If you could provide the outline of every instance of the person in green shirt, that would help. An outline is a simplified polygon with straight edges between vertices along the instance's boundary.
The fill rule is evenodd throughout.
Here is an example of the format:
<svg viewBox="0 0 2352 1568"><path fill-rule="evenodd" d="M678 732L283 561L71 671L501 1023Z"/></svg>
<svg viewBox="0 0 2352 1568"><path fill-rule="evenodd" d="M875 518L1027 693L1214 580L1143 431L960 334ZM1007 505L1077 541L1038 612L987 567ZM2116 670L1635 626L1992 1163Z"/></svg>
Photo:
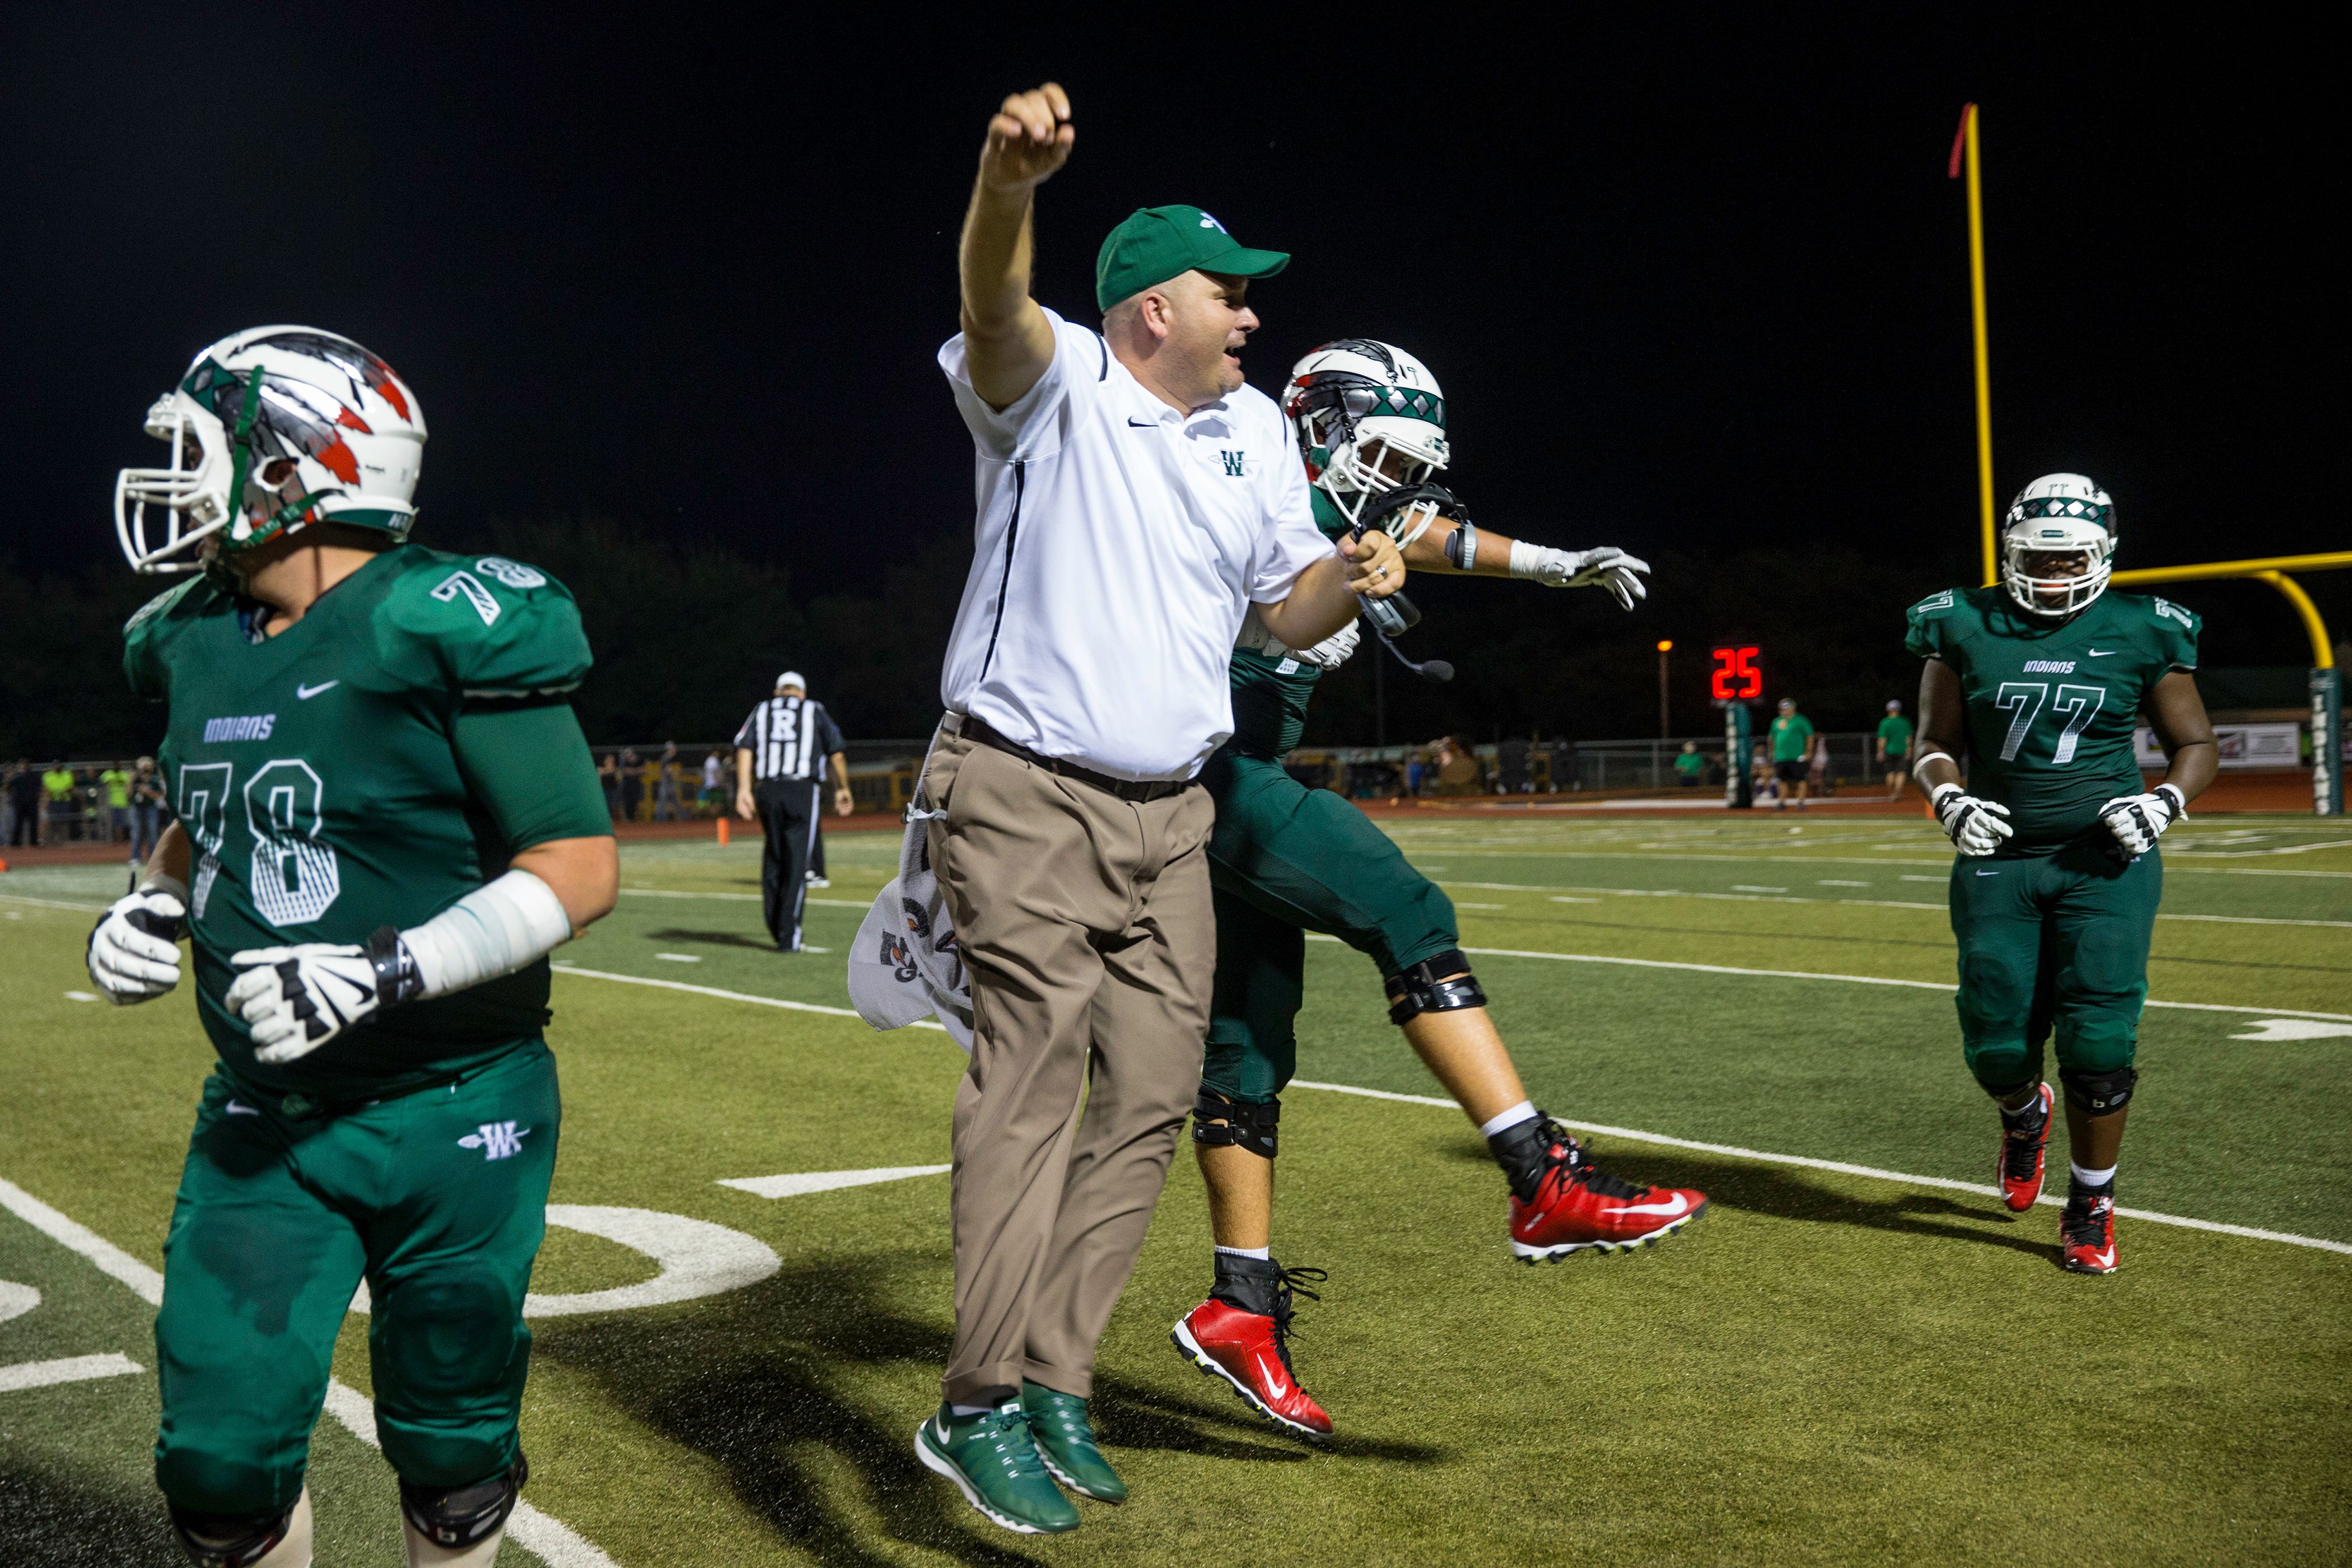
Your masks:
<svg viewBox="0 0 2352 1568"><path fill-rule="evenodd" d="M1816 742L1814 727L1800 713L1794 698L1780 699L1778 714L1769 726L1769 741L1775 777L1784 787L1776 809L1786 809L1789 787L1792 785L1799 810L1807 810L1810 763Z"/></svg>
<svg viewBox="0 0 2352 1568"><path fill-rule="evenodd" d="M1878 724L1876 748L1888 792L1887 800L1893 801L1900 798L1908 777L1908 757L1913 733L1913 725L1903 714L1900 700L1891 700L1886 704L1886 715Z"/></svg>
<svg viewBox="0 0 2352 1568"><path fill-rule="evenodd" d="M172 467L123 471L119 534L136 570L202 569L140 610L125 627L125 674L138 695L167 707L161 764L173 816L131 893L110 908L89 942L90 977L115 1004L146 1003L177 985L187 938L196 1014L215 1052L169 1220L155 1344L162 1410L153 1471L181 1542L198 1563L301 1568L312 1562L307 1453L349 1303L366 1279L374 1426L398 1482L410 1564L488 1568L527 1473L516 1430L532 1337L522 1318L562 1120L548 1045L549 952L614 906L618 860L590 753L567 700L592 662L572 596L541 571L500 556L457 555L406 542L425 426L414 395L383 361L351 340L299 327L243 331L209 347L148 415L148 431L171 440Z"/></svg>
<svg viewBox="0 0 2352 1568"><path fill-rule="evenodd" d="M75 776L70 768L62 763L42 773L45 821L42 842L49 845L64 842L70 835L75 810L73 801Z"/></svg>
<svg viewBox="0 0 2352 1568"><path fill-rule="evenodd" d="M1698 786L1703 781L1706 766L1706 760L1699 752L1696 742L1685 742L1682 751L1675 760L1673 765L1680 784L1686 788Z"/></svg>
<svg viewBox="0 0 2352 1568"><path fill-rule="evenodd" d="M128 837L130 826L130 774L118 765L110 765L100 773L97 782L102 793L109 816L110 840Z"/></svg>

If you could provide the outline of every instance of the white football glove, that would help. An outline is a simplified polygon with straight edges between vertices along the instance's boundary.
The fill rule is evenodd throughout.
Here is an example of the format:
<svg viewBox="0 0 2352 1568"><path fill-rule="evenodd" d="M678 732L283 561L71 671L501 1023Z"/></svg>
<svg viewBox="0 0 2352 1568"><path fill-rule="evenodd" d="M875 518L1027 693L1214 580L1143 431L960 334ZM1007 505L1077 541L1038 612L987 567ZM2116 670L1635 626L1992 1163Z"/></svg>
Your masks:
<svg viewBox="0 0 2352 1568"><path fill-rule="evenodd" d="M1968 795L1958 783L1947 783L1935 789L1929 800L1938 820L1962 856L1982 858L1993 855L2004 840L2013 836L2014 829L2007 820L2009 809L2004 805Z"/></svg>
<svg viewBox="0 0 2352 1568"><path fill-rule="evenodd" d="M115 901L90 933L86 958L88 972L103 994L118 1005L138 1004L170 992L180 979L180 956L177 942L184 928L185 908L182 899L167 889L151 885Z"/></svg>
<svg viewBox="0 0 2352 1568"><path fill-rule="evenodd" d="M225 1006L248 1023L258 1062L274 1065L294 1060L319 1048L352 1026L373 1020L382 1007L413 987L414 963L395 937L389 955L394 977L389 996L383 993L378 962L368 948L356 945L317 943L241 951L231 955L230 964L241 972L226 994ZM404 969L411 986L400 983Z"/></svg>
<svg viewBox="0 0 2352 1568"><path fill-rule="evenodd" d="M1639 574L1650 572L1649 563L1612 546L1583 551L1564 551L1515 542L1511 552L1510 575L1528 578L1551 587L1601 586L1611 593L1624 609L1630 610L1646 595L1646 587Z"/></svg>
<svg viewBox="0 0 2352 1568"><path fill-rule="evenodd" d="M1306 663L1326 669L1337 668L1353 655L1360 646L1361 619L1352 619L1339 631L1307 649L1294 651L1292 656Z"/></svg>
<svg viewBox="0 0 2352 1568"><path fill-rule="evenodd" d="M2100 808L2100 817L2129 857L2137 858L2154 847L2158 839L2177 819L2187 815L2184 795L2169 783L2158 784L2154 792L2112 798Z"/></svg>

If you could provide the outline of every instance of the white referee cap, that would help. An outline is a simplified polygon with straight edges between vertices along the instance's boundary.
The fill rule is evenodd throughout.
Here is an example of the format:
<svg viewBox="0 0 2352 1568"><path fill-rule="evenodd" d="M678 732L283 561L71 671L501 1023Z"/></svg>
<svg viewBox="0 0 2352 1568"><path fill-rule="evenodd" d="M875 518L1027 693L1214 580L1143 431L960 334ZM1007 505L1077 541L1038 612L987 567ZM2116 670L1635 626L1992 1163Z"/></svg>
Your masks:
<svg viewBox="0 0 2352 1568"><path fill-rule="evenodd" d="M805 690L806 683L803 678L798 671L787 670L778 676L775 684L777 690L788 687L799 687Z"/></svg>

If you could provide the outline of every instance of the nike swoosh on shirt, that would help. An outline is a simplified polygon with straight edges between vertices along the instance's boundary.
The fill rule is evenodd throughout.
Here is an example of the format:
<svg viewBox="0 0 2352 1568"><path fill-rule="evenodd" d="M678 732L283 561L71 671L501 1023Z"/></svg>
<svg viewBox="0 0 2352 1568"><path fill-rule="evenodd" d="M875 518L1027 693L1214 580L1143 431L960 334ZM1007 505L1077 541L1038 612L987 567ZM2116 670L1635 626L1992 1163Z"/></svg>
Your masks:
<svg viewBox="0 0 2352 1568"><path fill-rule="evenodd" d="M257 1110L231 1099L226 1104L226 1114L260 1115Z"/></svg>
<svg viewBox="0 0 2352 1568"><path fill-rule="evenodd" d="M2094 658L2109 657L2122 650L2100 650L2094 648L2086 649L2088 657Z"/></svg>
<svg viewBox="0 0 2352 1568"><path fill-rule="evenodd" d="M306 700L341 683L338 678L315 686L298 685L297 693L298 700Z"/></svg>
<svg viewBox="0 0 2352 1568"><path fill-rule="evenodd" d="M2000 874L1996 870L1979 869L1974 874L1979 877L1988 877Z"/></svg>
<svg viewBox="0 0 2352 1568"><path fill-rule="evenodd" d="M1129 426L1149 429L1157 427L1159 422L1139 420L1130 416L1127 422Z"/></svg>

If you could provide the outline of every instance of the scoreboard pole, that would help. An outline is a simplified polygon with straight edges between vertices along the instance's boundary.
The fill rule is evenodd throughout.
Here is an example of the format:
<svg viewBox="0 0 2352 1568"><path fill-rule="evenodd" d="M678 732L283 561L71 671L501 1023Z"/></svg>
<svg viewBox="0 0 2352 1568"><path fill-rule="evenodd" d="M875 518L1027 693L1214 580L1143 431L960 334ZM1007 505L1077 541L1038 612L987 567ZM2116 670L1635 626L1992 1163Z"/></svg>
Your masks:
<svg viewBox="0 0 2352 1568"><path fill-rule="evenodd" d="M1732 700L1717 703L1724 710L1727 772L1725 806L1734 809L1753 809L1753 781L1748 760L1752 733L1750 714L1746 701Z"/></svg>

